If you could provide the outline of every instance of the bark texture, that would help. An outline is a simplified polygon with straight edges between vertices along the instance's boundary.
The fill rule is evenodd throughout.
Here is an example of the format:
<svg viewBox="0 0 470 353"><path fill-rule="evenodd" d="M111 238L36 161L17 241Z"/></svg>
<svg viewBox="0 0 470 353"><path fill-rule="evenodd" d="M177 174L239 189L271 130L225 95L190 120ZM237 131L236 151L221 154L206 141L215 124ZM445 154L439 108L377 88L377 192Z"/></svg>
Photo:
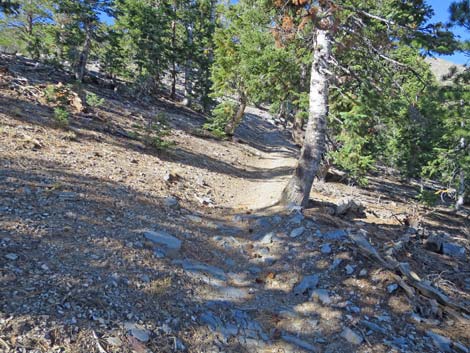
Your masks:
<svg viewBox="0 0 470 353"><path fill-rule="evenodd" d="M225 128L225 133L230 136L234 134L236 129L241 122L243 118L244 114L247 104L247 98L245 94L241 93L239 97L239 103L237 111L235 114L227 124Z"/></svg>
<svg viewBox="0 0 470 353"><path fill-rule="evenodd" d="M82 50L80 53L78 61L76 68L75 77L79 82L82 82L86 71L86 67L91 48L92 36L92 31L90 23L85 22L85 39Z"/></svg>
<svg viewBox="0 0 470 353"><path fill-rule="evenodd" d="M298 163L295 169L294 173L283 192L280 202L285 205L306 206L308 203L310 193L315 176L317 173L325 150L326 132L326 127L328 112L328 95L329 91L328 76L327 72L329 58L331 54L331 46L328 30L318 29L317 34L311 73L309 100L309 116L306 128L304 141Z"/></svg>
<svg viewBox="0 0 470 353"><path fill-rule="evenodd" d="M191 98L192 94L192 79L191 75L192 71L192 54L188 52L188 58L186 62L184 78L185 81L184 86L184 97L183 104L186 106L191 106L192 100ZM187 27L187 39L188 47L192 49L193 41L193 29L190 23Z"/></svg>

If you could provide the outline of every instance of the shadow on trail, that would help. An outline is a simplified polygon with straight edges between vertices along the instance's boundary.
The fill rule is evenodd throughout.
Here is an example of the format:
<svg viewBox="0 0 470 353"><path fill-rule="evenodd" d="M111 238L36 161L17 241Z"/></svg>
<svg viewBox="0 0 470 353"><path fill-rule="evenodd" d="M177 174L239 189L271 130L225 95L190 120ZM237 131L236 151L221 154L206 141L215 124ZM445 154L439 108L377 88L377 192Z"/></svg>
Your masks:
<svg viewBox="0 0 470 353"><path fill-rule="evenodd" d="M344 342L339 336L348 316L367 315L371 320L389 311L395 328L405 314L394 298L375 289L374 274L379 268L364 259L355 264L357 273L362 266L368 269L369 276L345 276L344 265L352 262L352 255L340 239L328 241L334 253L326 256L319 251L320 240L315 234L318 229L325 233L329 229L308 218L303 221L307 231L301 238L289 238L289 232L297 222L293 215L279 214L264 215L254 214L235 215L230 219L231 209L211 209L195 211L190 209L172 210L164 206L163 200L119 184L70 172L65 166L37 158L32 169L23 170L21 161L2 159L0 170L1 227L0 234L0 267L1 271L0 304L2 318L10 318L0 324L1 335L31 337L38 328L46 333L41 344L49 350L67 341L76 352L82 351L84 342L95 348L90 329L104 338L114 335L120 337L121 345L104 344L108 352L124 352L130 350L126 322L138 323L150 334L149 341L140 344L156 352L173 352L183 345L196 352L222 349L231 352L258 352L268 347L281 347L295 351L323 351L348 352L361 350ZM167 231L184 242L178 253L160 257L155 253L155 245L145 240L142 234L145 229ZM334 304L322 304L303 293L294 294L292 288L309 274L319 274L318 287L328 291ZM383 347L380 342L388 336L379 333L369 337L372 347ZM40 343L25 339L21 344L34 347ZM410 327L403 323L403 329L393 334L399 336ZM332 268L337 258L342 258L342 265ZM18 259L8 260L6 254L15 254ZM272 241L264 238L271 232L275 232Z"/></svg>

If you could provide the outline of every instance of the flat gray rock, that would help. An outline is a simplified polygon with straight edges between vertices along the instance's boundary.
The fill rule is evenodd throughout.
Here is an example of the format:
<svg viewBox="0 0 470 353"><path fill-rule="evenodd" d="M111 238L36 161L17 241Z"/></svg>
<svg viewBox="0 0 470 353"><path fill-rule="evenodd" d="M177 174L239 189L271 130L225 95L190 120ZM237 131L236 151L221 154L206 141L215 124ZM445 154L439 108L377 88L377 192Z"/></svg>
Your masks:
<svg viewBox="0 0 470 353"><path fill-rule="evenodd" d="M273 242L273 239L275 236L273 232L268 232L270 233L267 233L259 239L259 242L262 244L269 244Z"/></svg>
<svg viewBox="0 0 470 353"><path fill-rule="evenodd" d="M150 333L149 331L142 328L141 326L131 322L126 322L124 325L125 329L130 332L131 335L141 342L148 342L150 338Z"/></svg>
<svg viewBox="0 0 470 353"><path fill-rule="evenodd" d="M325 234L319 233L320 238L321 237L330 240L339 240L347 237L347 232L344 230L342 230L338 229L340 230L335 230L324 233Z"/></svg>
<svg viewBox="0 0 470 353"><path fill-rule="evenodd" d="M295 336L285 334L280 337L286 342L295 345L305 350L312 352L317 352L318 350L316 347L308 342L301 339Z"/></svg>
<svg viewBox="0 0 470 353"><path fill-rule="evenodd" d="M329 244L323 244L320 249L321 253L324 254L330 254L332 252L331 245Z"/></svg>
<svg viewBox="0 0 470 353"><path fill-rule="evenodd" d="M220 280L225 281L227 280L227 276L223 270L217 267L210 265L189 260L185 259L187 260L177 261L173 263L180 263L185 271L192 272L199 272L206 273Z"/></svg>
<svg viewBox="0 0 470 353"><path fill-rule="evenodd" d="M14 261L18 259L18 255L13 253L8 253L10 254L6 254L4 257L9 260Z"/></svg>
<svg viewBox="0 0 470 353"><path fill-rule="evenodd" d="M345 327L341 333L340 336L346 340L350 343L357 345L359 345L362 343L363 339L363 337L362 336L351 329L347 327Z"/></svg>
<svg viewBox="0 0 470 353"><path fill-rule="evenodd" d="M462 246L456 243L444 242L442 246L442 250L443 254L450 256L460 257L461 258L465 258L466 253L466 249Z"/></svg>
<svg viewBox="0 0 470 353"><path fill-rule="evenodd" d="M448 338L444 336L440 335L429 330L427 330L426 333L432 340L435 346L442 352L452 352L451 345L452 341Z"/></svg>
<svg viewBox="0 0 470 353"><path fill-rule="evenodd" d="M319 276L315 274L312 275L306 276L305 276L299 284L295 286L293 291L295 295L306 294L304 293L310 294L312 290L316 288L318 284L319 280Z"/></svg>
<svg viewBox="0 0 470 353"><path fill-rule="evenodd" d="M155 243L163 246L169 249L174 250L180 250L182 243L182 241L175 237L164 231L145 231L144 233L144 237L149 240Z"/></svg>
<svg viewBox="0 0 470 353"><path fill-rule="evenodd" d="M295 238L302 235L304 233L305 229L305 227L300 227L293 229L290 234L291 239L292 238Z"/></svg>
<svg viewBox="0 0 470 353"><path fill-rule="evenodd" d="M328 290L324 289L316 289L312 291L312 295L311 296L312 300L317 300L324 305L328 305L332 303L332 300L329 294Z"/></svg>

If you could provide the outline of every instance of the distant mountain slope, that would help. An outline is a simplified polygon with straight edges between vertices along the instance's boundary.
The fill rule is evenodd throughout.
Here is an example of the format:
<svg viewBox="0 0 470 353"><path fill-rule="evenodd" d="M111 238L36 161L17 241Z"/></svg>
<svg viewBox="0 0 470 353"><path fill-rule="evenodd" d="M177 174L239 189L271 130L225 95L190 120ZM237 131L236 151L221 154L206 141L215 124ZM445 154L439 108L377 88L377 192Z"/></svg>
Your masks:
<svg viewBox="0 0 470 353"><path fill-rule="evenodd" d="M462 65L456 64L441 58L431 58L429 57L424 60L431 65L431 70L439 81L444 83L450 81L446 79L445 80L445 76L449 74L450 70L454 67L456 67L459 72L464 70L466 68Z"/></svg>

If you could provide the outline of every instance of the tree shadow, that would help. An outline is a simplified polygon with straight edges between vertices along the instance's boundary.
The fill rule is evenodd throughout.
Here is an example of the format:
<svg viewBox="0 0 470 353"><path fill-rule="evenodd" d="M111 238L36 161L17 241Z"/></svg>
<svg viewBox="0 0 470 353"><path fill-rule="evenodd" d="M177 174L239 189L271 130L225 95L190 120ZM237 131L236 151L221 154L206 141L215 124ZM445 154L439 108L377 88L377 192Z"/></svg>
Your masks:
<svg viewBox="0 0 470 353"><path fill-rule="evenodd" d="M127 352L143 345L156 352L173 352L180 343L193 352L220 349L232 352L256 352L272 347L302 351L349 352L363 351L363 346L348 345L339 335L345 325L365 334L371 329L355 319L367 316L369 321L384 328L385 334L373 331L367 335L370 346L384 351L383 339L393 342L412 330L419 332L423 328L409 323L406 319L411 308L402 295L387 294L381 283L390 281L379 266L356 254L343 239L328 240L333 252L325 255L319 250L323 240L316 233L338 229L307 216L306 231L301 238L290 238L288 233L295 225L293 216L284 213L239 215L228 209L202 210L196 205L178 210L169 209L162 199L139 192L128 186L71 172L67 167L51 161L39 159L28 162L3 158L0 171L0 220L1 318L0 331L3 337L23 336L13 347L42 347L47 350L64 344L79 352L88 344L88 351L97 351L94 331L108 352ZM155 245L145 240L142 231L147 230L166 230L184 242L181 251L161 258L155 252ZM332 303L323 304L302 293L295 295L291 289L308 274L319 274L319 287L328 291ZM138 343L127 333L130 321L151 332L148 342ZM194 264L204 264L221 270L228 279L222 282L213 272L195 269ZM262 242L259 237L275 231L276 241ZM110 337L118 337L121 343L114 346L106 340ZM31 340L37 330L43 332L40 342ZM354 265L354 275L345 274L346 265ZM401 231L390 227L389 231L396 239ZM193 265L185 269L180 260L190 261ZM418 347L420 338L413 341L411 349ZM7 259L7 254L16 254L17 260ZM366 269L368 274L359 276L360 269ZM343 261L334 267L335 259ZM23 168L24 163L35 167ZM373 227L369 232L374 240ZM241 334L245 341L237 339Z"/></svg>

